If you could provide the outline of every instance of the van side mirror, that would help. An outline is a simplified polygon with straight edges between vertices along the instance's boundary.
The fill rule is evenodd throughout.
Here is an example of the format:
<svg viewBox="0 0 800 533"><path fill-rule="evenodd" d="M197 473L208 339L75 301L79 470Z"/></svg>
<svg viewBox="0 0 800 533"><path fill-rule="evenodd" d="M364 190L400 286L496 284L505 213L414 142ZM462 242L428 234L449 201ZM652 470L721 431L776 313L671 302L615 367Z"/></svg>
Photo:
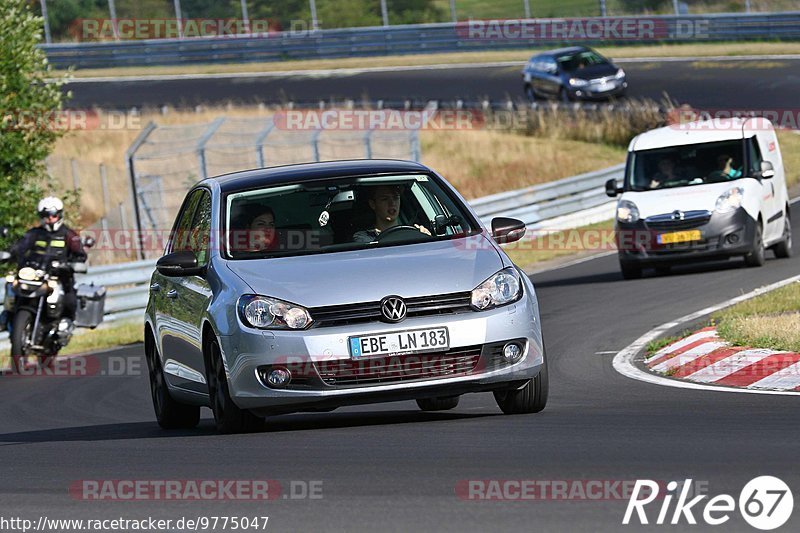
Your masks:
<svg viewBox="0 0 800 533"><path fill-rule="evenodd" d="M615 197L619 194L623 192L623 188L618 186L616 178L612 178L605 183L605 187L606 195L610 197Z"/></svg>
<svg viewBox="0 0 800 533"><path fill-rule="evenodd" d="M8 261L11 257L12 257L10 253L6 251L0 251L0 262Z"/></svg>
<svg viewBox="0 0 800 533"><path fill-rule="evenodd" d="M762 179L769 179L774 177L775 173L773 164L769 161L762 161L760 167L760 171L757 172L755 177Z"/></svg>
<svg viewBox="0 0 800 533"><path fill-rule="evenodd" d="M492 219L491 223L492 231L492 236L498 244L503 244L517 241L523 237L526 231L526 227L525 223L517 219L502 217L497 217Z"/></svg>

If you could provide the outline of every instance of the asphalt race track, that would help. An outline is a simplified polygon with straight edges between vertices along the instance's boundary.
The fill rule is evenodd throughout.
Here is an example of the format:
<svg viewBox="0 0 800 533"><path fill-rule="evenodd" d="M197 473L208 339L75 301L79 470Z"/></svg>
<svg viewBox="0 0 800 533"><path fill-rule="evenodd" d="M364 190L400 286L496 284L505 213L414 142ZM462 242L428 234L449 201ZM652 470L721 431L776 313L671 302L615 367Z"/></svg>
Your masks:
<svg viewBox="0 0 800 533"><path fill-rule="evenodd" d="M627 501L463 501L455 495L458 481L476 479L598 480L691 479L707 484L709 493L738 495L747 480L760 475L777 475L794 488L800 487L800 472L797 468L800 406L795 397L684 390L642 383L618 375L611 367L612 354L596 353L618 351L652 327L774 281L798 274L800 257L786 260L769 259L763 268L747 269L738 261L680 268L670 275L623 282L613 255L533 276L541 304L551 375L550 405L539 415L503 416L489 394L466 396L456 410L444 413L421 413L413 402L346 408L329 414L299 414L269 419L265 433L219 437L212 429L209 410L197 431L160 431L153 418L146 374L125 376L0 378L0 412L5 423L0 438L3 461L0 495L5 515L60 518L222 516L270 516L270 531L349 530L434 531L622 531L642 528L620 526ZM80 501L67 491L74 482L87 479L276 479L286 488L291 480L322 480L324 498L312 500L277 499L271 502ZM141 345L104 353L101 358L127 358L143 366ZM752 531L737 512L719 531Z"/></svg>
<svg viewBox="0 0 800 533"><path fill-rule="evenodd" d="M279 104L290 101L311 103L323 100L364 99L402 102L408 99L424 101L431 100L501 100L522 98L521 66L384 71L351 74L307 75L142 81L114 81L74 83L64 86L74 94L70 107L125 108L169 105L180 107L191 107L199 104L254 103ZM619 62L628 75L629 93L632 97L647 97L661 102L665 93L678 102L704 108L721 109L752 109L759 104L770 109L795 109L800 91L800 59L759 60L748 61L701 61Z"/></svg>

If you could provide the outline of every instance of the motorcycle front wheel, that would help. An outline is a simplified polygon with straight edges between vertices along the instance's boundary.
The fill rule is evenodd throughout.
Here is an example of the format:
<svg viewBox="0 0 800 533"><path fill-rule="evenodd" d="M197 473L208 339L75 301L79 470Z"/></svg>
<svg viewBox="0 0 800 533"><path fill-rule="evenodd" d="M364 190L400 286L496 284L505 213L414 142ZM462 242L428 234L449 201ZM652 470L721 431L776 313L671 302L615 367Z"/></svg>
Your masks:
<svg viewBox="0 0 800 533"><path fill-rule="evenodd" d="M34 315L30 310L20 309L14 315L11 337L11 357L12 371L18 373L22 371L28 355L28 348L32 342L31 337L34 321Z"/></svg>

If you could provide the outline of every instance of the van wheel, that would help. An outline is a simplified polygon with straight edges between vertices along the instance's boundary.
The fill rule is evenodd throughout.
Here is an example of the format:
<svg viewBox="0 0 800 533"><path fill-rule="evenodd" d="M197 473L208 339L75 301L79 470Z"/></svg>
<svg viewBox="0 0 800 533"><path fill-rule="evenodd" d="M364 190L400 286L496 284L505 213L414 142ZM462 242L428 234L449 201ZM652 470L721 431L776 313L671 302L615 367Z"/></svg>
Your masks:
<svg viewBox="0 0 800 533"><path fill-rule="evenodd" d="M456 396L452 397L433 398L417 399L416 402L419 407L422 411L440 411L453 409L459 404L460 396Z"/></svg>
<svg viewBox="0 0 800 533"><path fill-rule="evenodd" d="M145 355L148 367L152 401L158 423L163 429L194 428L199 423L200 415L200 407L182 404L173 399L169 393L159 355L155 346L155 341L150 338L148 333L145 344Z"/></svg>
<svg viewBox="0 0 800 533"><path fill-rule="evenodd" d="M642 268L638 265L630 263L624 262L620 262L620 268L623 278L627 280L638 279L642 277Z"/></svg>
<svg viewBox="0 0 800 533"><path fill-rule="evenodd" d="M792 255L792 235L791 222L788 216L788 210L785 219L785 226L782 240L773 247L774 254L778 258L790 258Z"/></svg>
<svg viewBox="0 0 800 533"><path fill-rule="evenodd" d="M225 434L257 431L263 428L264 419L253 414L249 410L240 409L233 401L230 394L227 377L218 343L214 339L208 348L209 352L209 367L207 373L207 380L209 392L209 398L218 431Z"/></svg>
<svg viewBox="0 0 800 533"><path fill-rule="evenodd" d="M547 360L545 356L539 375L528 381L522 388L503 391L495 391L494 396L497 403L504 414L523 414L536 413L541 411L546 407L549 390L549 382L547 364Z"/></svg>
<svg viewBox="0 0 800 533"><path fill-rule="evenodd" d="M527 99L529 103L533 103L536 102L536 97L535 92L530 84L526 84L524 88L524 91Z"/></svg>
<svg viewBox="0 0 800 533"><path fill-rule="evenodd" d="M753 244L752 251L745 256L745 264L749 267L759 267L764 265L765 261L765 251L763 239L763 231L760 221L756 229Z"/></svg>

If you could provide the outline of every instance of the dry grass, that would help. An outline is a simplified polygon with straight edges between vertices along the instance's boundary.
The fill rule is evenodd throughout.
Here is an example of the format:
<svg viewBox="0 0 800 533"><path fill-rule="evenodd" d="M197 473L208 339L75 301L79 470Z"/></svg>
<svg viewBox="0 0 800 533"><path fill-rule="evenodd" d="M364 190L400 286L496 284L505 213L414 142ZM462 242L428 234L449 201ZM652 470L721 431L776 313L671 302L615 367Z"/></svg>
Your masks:
<svg viewBox="0 0 800 533"><path fill-rule="evenodd" d="M609 246L613 246L613 219L569 230L544 233L540 235L526 235L521 241L502 246L514 263L524 269L538 263L575 255L587 255L609 250ZM599 249L597 243L602 243Z"/></svg>
<svg viewBox="0 0 800 533"><path fill-rule="evenodd" d="M783 159L787 184L788 188L800 183L800 134L793 131L779 130L777 133L781 150L781 154Z"/></svg>
<svg viewBox="0 0 800 533"><path fill-rule="evenodd" d="M712 322L716 324L720 336L734 345L795 351L800 351L800 283L793 283L789 285L718 312L712 315Z"/></svg>
<svg viewBox="0 0 800 533"><path fill-rule="evenodd" d="M308 70L362 68L367 64L372 67L415 66L493 62L524 62L534 53L535 49L509 51L468 52L444 54L424 54L362 58L345 58L326 60L311 60L193 65L138 67L122 67L102 69L87 69L74 71L75 77L162 75L187 74L207 74L253 72L279 72L295 70ZM735 42L731 43L711 43L667 44L597 47L600 52L611 58L674 57L800 54L800 42Z"/></svg>

